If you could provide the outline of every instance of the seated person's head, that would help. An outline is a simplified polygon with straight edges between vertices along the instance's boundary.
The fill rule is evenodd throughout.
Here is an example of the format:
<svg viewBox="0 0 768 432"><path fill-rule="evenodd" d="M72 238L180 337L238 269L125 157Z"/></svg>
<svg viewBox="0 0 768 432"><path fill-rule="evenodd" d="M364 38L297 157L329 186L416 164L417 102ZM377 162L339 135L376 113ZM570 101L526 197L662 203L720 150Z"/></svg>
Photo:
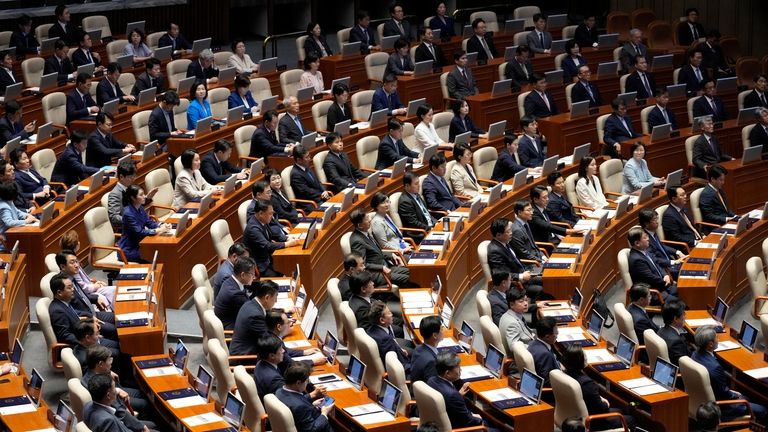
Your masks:
<svg viewBox="0 0 768 432"><path fill-rule="evenodd" d="M259 359L275 364L282 362L284 354L283 341L277 336L273 334L269 334L258 338L256 345L256 351Z"/></svg>
<svg viewBox="0 0 768 432"><path fill-rule="evenodd" d="M568 346L563 354L561 361L566 373L570 375L579 374L583 370L585 362L585 356L582 348L580 344L572 344Z"/></svg>
<svg viewBox="0 0 768 432"><path fill-rule="evenodd" d="M720 423L721 414L721 410L715 402L711 401L703 402L697 409L696 414L696 421L703 432L704 431L716 431Z"/></svg>

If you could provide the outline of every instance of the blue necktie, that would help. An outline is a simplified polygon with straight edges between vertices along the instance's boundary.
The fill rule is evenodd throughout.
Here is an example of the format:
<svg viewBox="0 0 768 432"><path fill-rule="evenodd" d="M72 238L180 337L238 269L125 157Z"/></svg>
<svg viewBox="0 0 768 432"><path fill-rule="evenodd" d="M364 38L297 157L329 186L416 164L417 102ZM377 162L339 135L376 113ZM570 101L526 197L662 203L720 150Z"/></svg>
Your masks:
<svg viewBox="0 0 768 432"><path fill-rule="evenodd" d="M661 271L658 267L653 258L648 254L647 250L644 252L643 252L645 256L650 262L652 265L652 266L657 273L658 275L663 277L663 273Z"/></svg>
<svg viewBox="0 0 768 432"><path fill-rule="evenodd" d="M304 131L301 124L300 120L297 115L295 118L294 116L294 121L303 137L304 134Z"/></svg>

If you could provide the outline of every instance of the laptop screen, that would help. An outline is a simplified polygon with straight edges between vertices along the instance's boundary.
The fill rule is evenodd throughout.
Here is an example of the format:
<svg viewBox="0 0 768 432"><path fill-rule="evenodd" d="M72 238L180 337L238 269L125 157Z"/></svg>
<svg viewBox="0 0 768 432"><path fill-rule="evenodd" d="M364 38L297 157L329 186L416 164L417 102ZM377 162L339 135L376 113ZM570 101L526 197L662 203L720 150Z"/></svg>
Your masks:
<svg viewBox="0 0 768 432"><path fill-rule="evenodd" d="M223 409L222 417L232 426L239 429L241 424L244 410L244 403L240 400L231 392L229 392Z"/></svg>
<svg viewBox="0 0 768 432"><path fill-rule="evenodd" d="M402 391L389 381L385 379L382 382L382 386L380 394L378 396L378 403L385 411L394 416L396 416L398 406Z"/></svg>
<svg viewBox="0 0 768 432"><path fill-rule="evenodd" d="M439 275L436 275L435 278L432 283L432 295L433 305L437 303L437 299L439 299L442 287L442 283Z"/></svg>
<svg viewBox="0 0 768 432"><path fill-rule="evenodd" d="M490 371L496 378L500 377L504 358L504 354L497 348L493 345L489 345L484 362L484 367Z"/></svg>
<svg viewBox="0 0 768 432"><path fill-rule="evenodd" d="M471 346L475 332L475 331L466 321L462 321L461 329L458 336L459 340L459 345L463 348L465 352L470 353L471 351Z"/></svg>
<svg viewBox="0 0 768 432"><path fill-rule="evenodd" d="M600 340L600 334L602 330L604 319L599 313L593 310L590 316L587 330L590 335L596 340Z"/></svg>
<svg viewBox="0 0 768 432"><path fill-rule="evenodd" d="M721 297L718 297L715 306L713 310L713 318L722 324L725 322L725 317L729 308L729 307Z"/></svg>
<svg viewBox="0 0 768 432"><path fill-rule="evenodd" d="M578 315L583 298L583 296L579 288L575 288L570 301L571 307L575 315Z"/></svg>
<svg viewBox="0 0 768 432"><path fill-rule="evenodd" d="M195 388L197 392L202 398L207 399L209 394L210 389L212 380L212 375L204 366L200 365L198 369L197 375L195 383Z"/></svg>
<svg viewBox="0 0 768 432"><path fill-rule="evenodd" d="M174 355L174 364L176 368L182 370L184 369L188 353L188 350L182 340L179 340L177 343Z"/></svg>
<svg viewBox="0 0 768 432"><path fill-rule="evenodd" d="M21 364L22 355L24 350L23 347L18 338L15 341L12 353L11 352L10 358L11 362L17 365Z"/></svg>
<svg viewBox="0 0 768 432"><path fill-rule="evenodd" d="M653 373L652 379L670 390L674 388L677 375L678 367L666 360L658 356Z"/></svg>
<svg viewBox="0 0 768 432"><path fill-rule="evenodd" d="M323 352L329 364L334 364L336 354L338 345L338 339L328 330L323 344Z"/></svg>
<svg viewBox="0 0 768 432"><path fill-rule="evenodd" d="M523 369L522 374L521 372L520 386L519 390L523 395L537 403L540 401L540 398L543 387L544 379L527 369Z"/></svg>
<svg viewBox="0 0 768 432"><path fill-rule="evenodd" d="M752 325L746 321L743 321L739 334L739 341L743 346L753 352L757 338L758 332L756 328Z"/></svg>
<svg viewBox="0 0 768 432"><path fill-rule="evenodd" d="M39 405L39 402L41 397L44 380L37 370L33 369L29 379L28 386L28 393L32 401L35 405Z"/></svg>
<svg viewBox="0 0 768 432"><path fill-rule="evenodd" d="M350 359L348 366L346 370L346 378L359 390L361 389L363 376L365 369L365 364L360 361L356 356L352 355L351 354Z"/></svg>
<svg viewBox="0 0 768 432"><path fill-rule="evenodd" d="M616 354L623 362L627 364L631 364L636 344L630 338L623 334L620 334L617 344L616 349Z"/></svg>
<svg viewBox="0 0 768 432"><path fill-rule="evenodd" d="M454 307L450 299L446 298L441 311L441 319L442 325L446 328L450 328L451 324Z"/></svg>
<svg viewBox="0 0 768 432"><path fill-rule="evenodd" d="M59 400L56 413L54 419L54 427L57 432L69 432L70 428L76 423L75 419L75 415L72 409L68 406L61 400Z"/></svg>

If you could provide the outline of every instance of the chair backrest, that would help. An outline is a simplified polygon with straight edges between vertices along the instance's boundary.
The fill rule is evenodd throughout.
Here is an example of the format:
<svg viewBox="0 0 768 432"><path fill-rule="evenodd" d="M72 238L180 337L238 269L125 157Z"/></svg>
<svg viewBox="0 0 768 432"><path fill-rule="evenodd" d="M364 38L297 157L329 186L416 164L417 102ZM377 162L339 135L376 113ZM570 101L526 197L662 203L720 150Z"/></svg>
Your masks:
<svg viewBox="0 0 768 432"><path fill-rule="evenodd" d="M482 288L477 291L475 298L477 310L479 316L492 316L492 308L489 300L488 299L488 291Z"/></svg>
<svg viewBox="0 0 768 432"><path fill-rule="evenodd" d="M91 209L85 214L84 221L89 244L93 246L99 245L113 247L115 243L114 231L109 219L107 210L100 206ZM91 253L92 261L97 261L106 257L111 253L109 250L95 248L91 247Z"/></svg>
<svg viewBox="0 0 768 432"><path fill-rule="evenodd" d="M238 220L242 230L244 232L247 225L247 210L252 201L248 200L241 203L238 207L237 213L238 215Z"/></svg>
<svg viewBox="0 0 768 432"><path fill-rule="evenodd" d="M744 149L745 149L751 146L751 140L749 139L749 135L754 127L756 126L756 124L752 124L746 126L742 128L741 133L742 144Z"/></svg>
<svg viewBox="0 0 768 432"><path fill-rule="evenodd" d="M521 119L526 115L526 111L524 106L525 100L525 98L532 92L530 91L520 93L517 97L518 107L520 118Z"/></svg>
<svg viewBox="0 0 768 432"><path fill-rule="evenodd" d="M679 85L679 76L681 68L675 68L673 71L673 84L677 85L678 83Z"/></svg>
<svg viewBox="0 0 768 432"><path fill-rule="evenodd" d="M576 30L578 27L578 25L570 25L562 28L562 39L566 39L566 40L574 38Z"/></svg>
<svg viewBox="0 0 768 432"><path fill-rule="evenodd" d="M336 335L342 344L346 344L344 321L344 318L341 311L342 296L338 285L340 280L337 278L331 278L328 282L326 286L332 309L336 326Z"/></svg>
<svg viewBox="0 0 768 432"><path fill-rule="evenodd" d="M206 286L197 286L193 293L193 300L201 329L205 328L204 316L204 312L213 308L213 296Z"/></svg>
<svg viewBox="0 0 768 432"><path fill-rule="evenodd" d="M752 84L754 77L762 72L762 66L759 59L755 57L739 57L736 63L736 70L737 84L741 86L746 86Z"/></svg>
<svg viewBox="0 0 768 432"><path fill-rule="evenodd" d="M390 350L385 356L385 363L387 375L387 379L399 389L401 390L401 397L399 401L397 411L405 414L407 405L412 398L407 384L405 370L402 363L399 360L396 353Z"/></svg>
<svg viewBox="0 0 768 432"><path fill-rule="evenodd" d="M343 29L337 31L337 41L339 49L341 49L342 45L349 42L350 36L351 27L347 27L349 28L341 28Z"/></svg>
<svg viewBox="0 0 768 432"><path fill-rule="evenodd" d="M739 92L737 96L737 107L739 111L743 109L744 109L744 101L747 95L748 95L753 91L751 90L746 90Z"/></svg>
<svg viewBox="0 0 768 432"><path fill-rule="evenodd" d="M492 275L490 267L488 263L488 257L487 250L491 240L485 240L481 241L477 247L477 251L478 259L480 263L486 282L490 284L492 281Z"/></svg>
<svg viewBox="0 0 768 432"><path fill-rule="evenodd" d="M228 64L229 58L234 54L230 51L220 51L214 53L214 67L218 69L224 69L229 67Z"/></svg>
<svg viewBox="0 0 768 432"><path fill-rule="evenodd" d="M255 101L260 104L266 98L273 97L271 86L268 79L263 77L256 78L252 78L249 88Z"/></svg>
<svg viewBox="0 0 768 432"><path fill-rule="evenodd" d="M75 415L79 419L85 418L83 416L84 406L93 401L88 390L83 385L79 378L72 378L67 380L67 386L70 398L70 405Z"/></svg>
<svg viewBox="0 0 768 432"><path fill-rule="evenodd" d="M259 397L257 388L252 374L248 373L243 365L239 365L234 368L233 373L238 392L245 405L243 416L243 425L253 432L264 432L262 419L266 413L265 409Z"/></svg>
<svg viewBox="0 0 768 432"><path fill-rule="evenodd" d="M148 126L148 121L151 114L151 110L144 110L146 111L141 111L135 114L131 117L131 121L134 135L136 141L141 142L149 142L150 136Z"/></svg>
<svg viewBox="0 0 768 432"><path fill-rule="evenodd" d="M762 333L764 341L765 344L768 345L768 314L765 314L760 316L761 333Z"/></svg>
<svg viewBox="0 0 768 432"><path fill-rule="evenodd" d="M554 418L556 424L561 424L566 418L574 416L578 417L585 418L589 415L579 383L573 378L567 375L558 368L550 372L550 380L555 400L555 409Z"/></svg>
<svg viewBox="0 0 768 432"><path fill-rule="evenodd" d="M39 24L35 29L35 34L38 41L41 41L45 39L48 39L48 34L50 29L53 25L53 23L47 23L43 24Z"/></svg>
<svg viewBox="0 0 768 432"><path fill-rule="evenodd" d="M402 195L402 192L394 192L390 197L390 205L389 214L393 221L397 227L402 228L402 221L398 212L399 206L399 201Z"/></svg>
<svg viewBox="0 0 768 432"><path fill-rule="evenodd" d="M235 148L237 153L239 157L247 157L250 153L251 139L254 133L258 126L252 125L246 125L240 127L235 130L234 137Z"/></svg>
<svg viewBox="0 0 768 432"><path fill-rule="evenodd" d="M214 221L210 228L211 237L220 262L228 258L228 249L234 244L227 221L223 219L219 219Z"/></svg>
<svg viewBox="0 0 768 432"><path fill-rule="evenodd" d="M554 64L555 70L561 70L562 68L562 62L564 58L568 55L565 53L560 53L555 56L554 60Z"/></svg>
<svg viewBox="0 0 768 432"><path fill-rule="evenodd" d="M693 111L693 107L695 103L701 96L697 96L695 97L691 97L691 98L687 100L686 106L689 124L693 125L693 118L694 120Z"/></svg>
<svg viewBox="0 0 768 432"><path fill-rule="evenodd" d="M83 421L79 421L76 425L76 432L92 432L92 431Z"/></svg>
<svg viewBox="0 0 768 432"><path fill-rule="evenodd" d="M282 186L286 196L290 200L295 199L295 194L290 183L290 178L293 167L292 164L281 171Z"/></svg>
<svg viewBox="0 0 768 432"><path fill-rule="evenodd" d="M230 92L228 88L224 87L220 87L209 90L207 98L211 106L211 111L214 117L221 118L227 118L228 112L228 99Z"/></svg>
<svg viewBox="0 0 768 432"><path fill-rule="evenodd" d="M651 105L642 109L640 113L640 117L642 132L645 136L651 133L651 130L649 126L648 120L648 116L655 106Z"/></svg>
<svg viewBox="0 0 768 432"><path fill-rule="evenodd" d="M433 422L437 424L440 431L447 431L452 430L451 423L447 413L445 402L442 394L431 387L425 381L415 381L412 385L417 406L419 407L419 424L423 425L428 422Z"/></svg>
<svg viewBox="0 0 768 432"><path fill-rule="evenodd" d="M452 194L453 192L453 186L451 181L450 180L451 175L453 170L457 163L457 161L453 160L449 160L446 164L446 172L445 176L444 176L448 184L449 189Z"/></svg>
<svg viewBox="0 0 768 432"><path fill-rule="evenodd" d="M637 28L646 33L648 30L648 25L656 19L656 15L652 10L648 9L636 9L631 13L632 27Z"/></svg>
<svg viewBox="0 0 768 432"><path fill-rule="evenodd" d="M110 42L106 45L106 49L107 55L109 62L116 62L118 58L123 56L125 47L129 42L125 39L118 39Z"/></svg>
<svg viewBox="0 0 768 432"><path fill-rule="evenodd" d="M768 238L766 238L762 243L762 253L763 263L768 262Z"/></svg>
<svg viewBox="0 0 768 432"><path fill-rule="evenodd" d="M363 328L356 328L354 331L354 337L360 356L360 360L367 365L363 377L363 381L366 387L375 394L379 394L381 387L381 380L385 372L384 366L380 356L378 346L374 339L369 336Z"/></svg>
<svg viewBox="0 0 768 432"><path fill-rule="evenodd" d="M87 16L82 19L82 26L84 31L89 32L93 30L101 29L101 39L112 37L109 21L107 17L103 15L90 15L92 16Z"/></svg>
<svg viewBox="0 0 768 432"><path fill-rule="evenodd" d="M526 39L530 31L522 31L522 32L515 33L513 37L514 45L519 46L525 44L526 44Z"/></svg>
<svg viewBox="0 0 768 432"><path fill-rule="evenodd" d="M541 13L541 9L537 6L522 6L514 9L513 13L514 19L525 19L525 27L531 27L534 25L533 20L533 16L538 13Z"/></svg>
<svg viewBox="0 0 768 432"><path fill-rule="evenodd" d="M469 20L470 23L478 18L482 18L486 24L487 31L491 31L496 32L500 31L497 16L494 11L478 11L471 14Z"/></svg>
<svg viewBox="0 0 768 432"><path fill-rule="evenodd" d="M447 86L447 79L449 72L445 72L440 75L440 83L442 95L443 98L446 99L450 98L450 95Z"/></svg>
<svg viewBox="0 0 768 432"><path fill-rule="evenodd" d="M353 94L351 98L351 104L352 118L359 121L367 121L371 115L372 99L375 92L374 90L361 90Z"/></svg>
<svg viewBox="0 0 768 432"><path fill-rule="evenodd" d="M164 31L160 31L158 32L153 32L146 35L146 43L149 48L153 50L157 49L159 45L159 39L168 32Z"/></svg>
<svg viewBox="0 0 768 432"><path fill-rule="evenodd" d="M25 87L39 87L41 78L44 70L45 60L41 57L32 57L22 61L21 66Z"/></svg>
<svg viewBox="0 0 768 432"><path fill-rule="evenodd" d="M384 34L383 36L383 31L384 23L382 23L378 25L377 24L376 28L378 39L379 41L383 40Z"/></svg>
<svg viewBox="0 0 768 432"><path fill-rule="evenodd" d="M327 114L329 109L334 102L327 100L316 102L311 108L312 116L315 126L315 130L320 131L327 129Z"/></svg>
<svg viewBox="0 0 768 432"><path fill-rule="evenodd" d="M347 346L349 353L358 356L359 353L355 339L355 335L353 329L357 329L357 321L353 311L349 306L347 301L344 301L338 306L341 313L344 324Z"/></svg>
<svg viewBox="0 0 768 432"><path fill-rule="evenodd" d="M49 181L51 180L52 172L57 159L54 150L46 148L38 150L30 157L32 166L44 177Z"/></svg>
<svg viewBox="0 0 768 432"><path fill-rule="evenodd" d="M698 408L701 404L706 402L715 401L714 393L711 387L709 373L705 367L687 356L684 356L679 359L679 366L681 375L685 386L686 392L689 396L689 418L695 418Z"/></svg>
<svg viewBox="0 0 768 432"><path fill-rule="evenodd" d="M63 365L63 369L65 377L68 380L74 378L81 379L83 374L82 373L82 368L79 361L75 356L73 352L72 348L68 347L61 350L61 357Z"/></svg>
<svg viewBox="0 0 768 432"><path fill-rule="evenodd" d="M638 343L638 338L635 330L632 316L626 308L624 304L619 302L614 304L614 310L616 321L618 324L619 331L627 336L631 339L636 343Z"/></svg>
<svg viewBox="0 0 768 432"><path fill-rule="evenodd" d="M109 207L109 192L107 192L102 195L100 202L101 206L107 209L108 211Z"/></svg>
<svg viewBox="0 0 768 432"><path fill-rule="evenodd" d="M328 181L325 173L323 169L323 164L328 154L329 150L324 150L317 153L313 156L313 164L315 172L317 175L320 182L325 183Z"/></svg>
<svg viewBox="0 0 768 432"><path fill-rule="evenodd" d="M432 121L435 128L437 134L443 142L447 143L451 141L449 141L449 134L450 124L453 118L453 113L448 111L438 113L434 114Z"/></svg>
<svg viewBox="0 0 768 432"><path fill-rule="evenodd" d="M264 407L271 424L272 430L284 432L297 432L292 413L290 409L273 394L264 395Z"/></svg>
<svg viewBox="0 0 768 432"><path fill-rule="evenodd" d="M215 396L220 404L224 403L227 397L227 393L235 387L234 377L229 368L228 357L227 353L223 347L223 343L218 338L209 338L208 343L208 358L217 383L216 388Z"/></svg>
<svg viewBox="0 0 768 432"><path fill-rule="evenodd" d="M618 47L613 50L613 61L620 61L621 52L623 48L624 47ZM628 71L623 71L626 72L630 72Z"/></svg>
<svg viewBox="0 0 768 432"><path fill-rule="evenodd" d="M9 48L10 40L12 36L13 32L11 31L4 31L0 32L0 49L6 50L5 49Z"/></svg>
<svg viewBox="0 0 768 432"><path fill-rule="evenodd" d="M620 93L625 93L626 91L626 83L627 79L629 76L630 75L626 73L620 76Z"/></svg>
<svg viewBox="0 0 768 432"><path fill-rule="evenodd" d="M746 263L746 269L747 277L756 305L761 303L762 307L758 309L757 307L753 308L753 315L755 318L762 313L768 313L768 302L762 301L758 303L757 297L766 296L767 292L766 285L766 276L764 270L762 257L755 256L748 259Z"/></svg>
<svg viewBox="0 0 768 432"><path fill-rule="evenodd" d="M375 52L365 56L364 61L367 78L370 81L374 81L378 82L382 80L388 61L390 55L385 52Z"/></svg>
<svg viewBox="0 0 768 432"><path fill-rule="evenodd" d="M204 325L203 332L207 337L209 339L225 340L225 335L223 325L220 320L215 314L214 309L208 309L203 312L203 317ZM222 347L228 356L229 354L228 345L223 343Z"/></svg>
<svg viewBox="0 0 768 432"><path fill-rule="evenodd" d="M356 144L356 152L358 161L360 168L367 169L375 169L376 161L378 157L378 149L380 141L377 136L367 136L358 140Z"/></svg>
<svg viewBox="0 0 768 432"><path fill-rule="evenodd" d="M648 42L648 47L652 49L669 49L675 46L675 38L673 28L668 22L661 20L655 20L648 24L647 38Z"/></svg>
<svg viewBox="0 0 768 432"><path fill-rule="evenodd" d="M684 145L688 165L692 165L692 154L693 148L695 141L702 135L696 135L686 138Z"/></svg>
<svg viewBox="0 0 768 432"><path fill-rule="evenodd" d="M572 104L572 92L575 85L575 83L571 83L571 84L566 85L565 90L566 103L569 111L570 111Z"/></svg>
<svg viewBox="0 0 768 432"><path fill-rule="evenodd" d="M497 150L493 147L486 147L475 150L472 155L473 159L473 168L478 178L489 179L491 178L498 156Z"/></svg>
<svg viewBox="0 0 768 432"><path fill-rule="evenodd" d="M46 122L51 122L55 124L63 125L67 123L66 108L66 95L61 92L54 92L48 94L43 97L41 103L42 105L43 115Z"/></svg>
<svg viewBox="0 0 768 432"><path fill-rule="evenodd" d="M124 73L119 76L118 81L118 85L124 94L131 94L131 93L136 81L136 77L131 73Z"/></svg>
<svg viewBox="0 0 768 432"><path fill-rule="evenodd" d="M479 317L481 327L481 331L486 347L491 344L492 344L498 348L501 348L505 346L498 326L493 322L492 317L488 315L484 315Z"/></svg>
<svg viewBox="0 0 768 432"><path fill-rule="evenodd" d="M415 137L415 128L413 124L409 122L404 122L402 125L402 138L404 143L409 149L414 150L417 146L417 141Z"/></svg>
<svg viewBox="0 0 768 432"><path fill-rule="evenodd" d="M644 340L648 357L648 363L651 368L655 366L657 357L660 357L669 360L668 347L665 340L651 329L647 329L643 332Z"/></svg>
<svg viewBox="0 0 768 432"><path fill-rule="evenodd" d="M628 13L621 11L613 11L608 14L606 25L607 33L619 33L619 40L627 40L629 35L629 31L631 28L631 21Z"/></svg>
<svg viewBox="0 0 768 432"><path fill-rule="evenodd" d="M663 219L664 214L669 207L667 203L656 208L656 212L658 216L659 221L662 221ZM663 231L663 227L661 223L659 223L657 228L656 233L660 240L663 241L665 240L664 232Z"/></svg>
<svg viewBox="0 0 768 432"><path fill-rule="evenodd" d="M54 364L54 360L52 356L52 348L56 345L57 341L52 325L49 313L49 306L52 300L47 297L40 297L37 301L35 305L36 312L38 317L39 325L43 333L47 348L49 364L53 367L58 367Z"/></svg>
<svg viewBox="0 0 768 432"><path fill-rule="evenodd" d="M50 286L50 282L53 276L54 276L60 272L59 268L55 261L55 254L49 254L45 259L46 264L47 268L51 263L54 267L54 269L48 268L49 272L42 276L40 280L39 287L43 296L49 298L52 302L54 298L53 292ZM53 255L53 262L49 263L48 256L50 256Z"/></svg>
<svg viewBox="0 0 768 432"><path fill-rule="evenodd" d="M182 125L187 124L187 119L186 114L189 107L190 103L189 99L182 97L181 96L179 105L178 105L173 108L174 118L174 123L177 125Z"/></svg>
<svg viewBox="0 0 768 432"><path fill-rule="evenodd" d="M296 38L295 42L297 53L298 60L301 64L305 59L306 55L306 52L304 48L304 44L306 40L308 37L308 35L304 35L297 38Z"/></svg>
<svg viewBox="0 0 768 432"><path fill-rule="evenodd" d="M600 115L596 120L596 126L598 138L598 142L603 143L604 141L604 134L605 124L608 118L611 114Z"/></svg>
<svg viewBox="0 0 768 432"><path fill-rule="evenodd" d="M704 188L700 188L693 191L689 196L690 200L690 204L694 221L695 223L699 223L703 221L703 219L700 207L700 196Z"/></svg>
<svg viewBox="0 0 768 432"><path fill-rule="evenodd" d="M629 272L629 262L628 258L630 249L628 248L622 248L617 254L617 262L619 270L620 275L624 284L624 292L630 289L632 285L632 281L631 276Z"/></svg>
<svg viewBox="0 0 768 432"><path fill-rule="evenodd" d="M167 168L158 168L148 173L145 178L145 187L149 190L157 187L158 190L153 198L153 202L160 205L168 206L172 206L174 189L169 172ZM157 209L155 214L160 216L171 213L171 210Z"/></svg>
<svg viewBox="0 0 768 432"><path fill-rule="evenodd" d="M516 365L519 370L526 368L532 371L535 371L535 364L532 355L528 350L526 345L520 341L514 341L509 347L512 353L513 358Z"/></svg>
<svg viewBox="0 0 768 432"><path fill-rule="evenodd" d="M45 266L48 272L52 272L57 273L60 271L58 265L55 260L55 255L57 254L52 253L51 254L47 254L45 257Z"/></svg>
<svg viewBox="0 0 768 432"><path fill-rule="evenodd" d="M187 69L191 63L191 60L187 59L177 59L169 62L166 67L166 74L170 88L177 89L179 93L183 96L190 90L188 89L178 89L179 81L185 78Z"/></svg>
<svg viewBox="0 0 768 432"><path fill-rule="evenodd" d="M608 192L621 193L623 184L623 172L624 164L622 160L618 159L610 159L600 164L599 169L599 176L603 191Z"/></svg>
<svg viewBox="0 0 768 432"><path fill-rule="evenodd" d="M280 85L281 83L282 96L284 99L290 96L296 96L299 85L300 80L303 73L303 69L293 69L282 72L280 75Z"/></svg>

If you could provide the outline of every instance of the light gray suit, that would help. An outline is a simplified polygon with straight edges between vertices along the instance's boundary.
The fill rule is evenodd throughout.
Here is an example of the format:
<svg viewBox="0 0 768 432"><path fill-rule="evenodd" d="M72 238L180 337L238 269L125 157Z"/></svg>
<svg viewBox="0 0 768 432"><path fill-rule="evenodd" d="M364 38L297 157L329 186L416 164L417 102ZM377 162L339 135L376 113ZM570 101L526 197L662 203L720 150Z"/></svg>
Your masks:
<svg viewBox="0 0 768 432"><path fill-rule="evenodd" d="M544 53L544 49L551 49L553 39L550 33L546 31L543 32L543 40L544 44L542 45L536 30L532 30L526 37L526 42L529 47L533 52L538 53Z"/></svg>
<svg viewBox="0 0 768 432"><path fill-rule="evenodd" d="M530 328L522 321L522 317L518 316L518 314L511 310L507 310L501 317L499 323L499 330L501 331L503 338L504 346L508 355L512 355L511 347L514 342L520 341L526 345L534 338L534 335Z"/></svg>

